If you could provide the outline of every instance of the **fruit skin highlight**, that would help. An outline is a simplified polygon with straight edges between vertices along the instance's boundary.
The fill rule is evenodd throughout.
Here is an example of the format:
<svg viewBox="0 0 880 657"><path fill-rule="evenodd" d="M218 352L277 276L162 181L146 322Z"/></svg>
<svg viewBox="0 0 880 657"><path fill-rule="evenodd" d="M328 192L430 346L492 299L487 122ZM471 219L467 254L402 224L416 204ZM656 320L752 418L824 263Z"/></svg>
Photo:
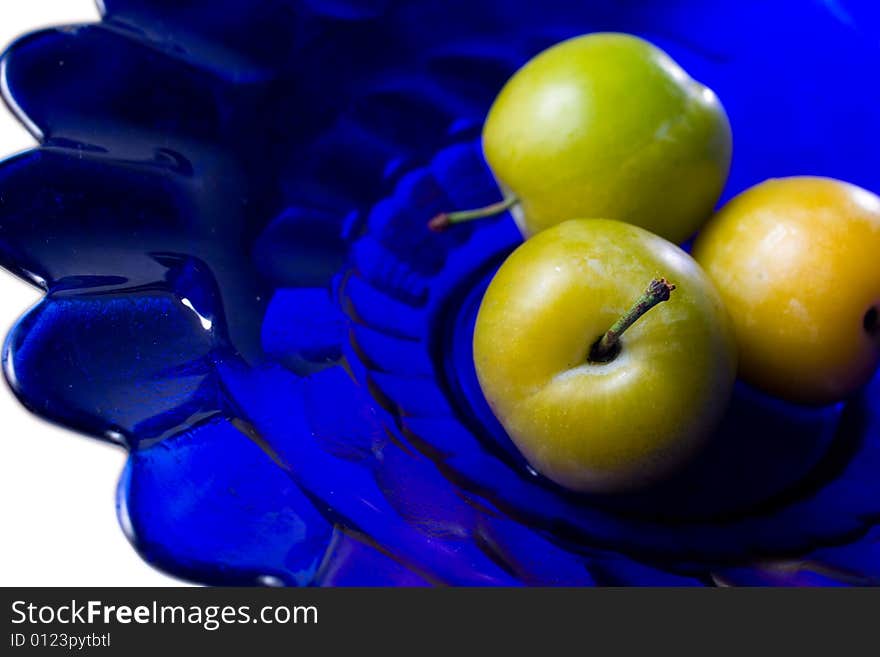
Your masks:
<svg viewBox="0 0 880 657"><path fill-rule="evenodd" d="M631 224L599 219L568 221L540 233L511 253L489 285L477 317L473 343L476 372L487 402L517 447L536 470L562 486L581 492L613 492L640 488L672 474L696 452L713 431L727 406L736 371L735 341L727 313L715 288L693 259L672 243ZM671 297L640 318L623 335L619 354L608 363L589 362L591 350L604 333L631 308L651 280L664 277L677 286Z"/></svg>
<svg viewBox="0 0 880 657"><path fill-rule="evenodd" d="M728 117L714 92L694 80L660 49L637 37L614 33L597 33L567 40L537 55L511 78L494 102L483 129L484 154L501 188L517 197L520 226L527 237L566 219L581 217L605 217L633 223L678 243L690 237L712 214L728 177L733 141Z"/></svg>
<svg viewBox="0 0 880 657"><path fill-rule="evenodd" d="M839 180L815 177L794 177L768 180L735 197L710 221L695 243L694 256L713 279L733 319L739 345L742 378L763 391L795 403L818 405L839 401L853 394L872 377L880 359L880 196Z"/></svg>

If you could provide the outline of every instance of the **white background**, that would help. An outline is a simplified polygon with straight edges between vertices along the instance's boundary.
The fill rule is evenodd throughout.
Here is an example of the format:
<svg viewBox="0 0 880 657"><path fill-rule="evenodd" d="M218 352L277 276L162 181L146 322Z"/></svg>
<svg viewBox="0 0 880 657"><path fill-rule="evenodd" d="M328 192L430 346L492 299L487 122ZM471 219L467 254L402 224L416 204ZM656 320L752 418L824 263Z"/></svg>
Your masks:
<svg viewBox="0 0 880 657"><path fill-rule="evenodd" d="M181 584L153 569L139 558L122 533L115 517L115 486L126 456L123 450L82 437L38 419L21 407L5 383L0 383L0 561L0 586L154 586ZM96 21L98 17L95 0L0 0L0 47L4 47L22 33L47 26ZM0 332L4 335L20 315L40 298L39 292L0 269ZM13 118L7 109L0 103L0 158L33 146L35 141Z"/></svg>

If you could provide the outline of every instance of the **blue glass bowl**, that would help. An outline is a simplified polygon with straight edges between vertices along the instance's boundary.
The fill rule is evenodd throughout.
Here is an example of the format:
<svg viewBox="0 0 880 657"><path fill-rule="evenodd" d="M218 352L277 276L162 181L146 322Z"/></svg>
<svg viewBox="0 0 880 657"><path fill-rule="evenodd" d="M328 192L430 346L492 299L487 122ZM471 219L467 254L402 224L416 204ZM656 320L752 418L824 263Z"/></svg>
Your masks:
<svg viewBox="0 0 880 657"><path fill-rule="evenodd" d="M320 585L879 584L880 569L880 377L848 403L820 409L794 408L741 386L710 450L676 479L643 493L609 497L576 495L560 489L528 468L486 406L474 376L470 346L476 307L495 268L521 240L510 216L432 236L424 224L437 211L494 201L498 194L479 150L480 125L495 94L512 72L541 49L570 36L603 29L636 33L658 44L722 98L734 126L736 156L726 198L770 176L824 174L880 191L880 88L870 82L880 62L880 13L869 0L743 0L739 2L420 0L104 0L101 23L42 31L20 38L3 56L0 77L4 98L41 146L6 160L0 169L0 263L47 293L13 328L4 351L4 371L14 392L29 409L51 420L130 449L118 496L120 523L145 560L179 576L212 584Z"/></svg>

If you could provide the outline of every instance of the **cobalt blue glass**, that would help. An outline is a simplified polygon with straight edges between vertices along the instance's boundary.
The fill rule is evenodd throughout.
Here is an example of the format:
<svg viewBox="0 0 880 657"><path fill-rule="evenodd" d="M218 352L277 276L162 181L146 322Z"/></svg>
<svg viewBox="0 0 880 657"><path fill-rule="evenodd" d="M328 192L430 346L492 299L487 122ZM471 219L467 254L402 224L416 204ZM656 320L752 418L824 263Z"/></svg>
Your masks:
<svg viewBox="0 0 880 657"><path fill-rule="evenodd" d="M503 82L532 55L564 38L592 31L630 31L657 43L723 99L735 131L735 162L725 198L768 177L801 174L832 175L880 192L880 87L870 81L880 65L880 11L871 0L746 0L717 2L645 0L104 0L101 23L45 30L18 39L3 56L0 79L7 105L41 142L38 147L5 160L0 168L0 264L45 291L45 299L23 316L6 340L4 374L21 402L41 416L130 450L118 493L119 523L146 561L182 577L210 584L319 585L833 585L880 584L880 377L848 403L814 410L789 406L741 386L711 449L677 478L646 492L610 498L565 492L529 469L494 418L476 385L470 344L476 308L493 271L521 239L509 216L436 236L424 224L437 211L491 202L499 195L479 151L479 126Z"/></svg>

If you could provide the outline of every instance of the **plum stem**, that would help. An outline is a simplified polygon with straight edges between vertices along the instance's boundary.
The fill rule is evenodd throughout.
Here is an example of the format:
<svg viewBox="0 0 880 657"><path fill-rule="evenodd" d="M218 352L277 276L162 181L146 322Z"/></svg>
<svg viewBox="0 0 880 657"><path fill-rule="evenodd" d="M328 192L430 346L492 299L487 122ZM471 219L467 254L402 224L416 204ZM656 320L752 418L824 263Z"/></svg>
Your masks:
<svg viewBox="0 0 880 657"><path fill-rule="evenodd" d="M863 326L868 335L880 337L880 311L877 306L872 306L866 313L863 320Z"/></svg>
<svg viewBox="0 0 880 657"><path fill-rule="evenodd" d="M670 299L672 291L676 289L675 285L670 283L664 278L657 278L651 282L645 292L637 301L633 307L617 320L593 346L589 356L590 361L596 363L606 363L614 359L620 353L620 340L622 335L637 321L654 307Z"/></svg>
<svg viewBox="0 0 880 657"><path fill-rule="evenodd" d="M432 218L428 223L429 229L435 232L441 232L454 224L466 222L472 220L496 216L511 209L515 205L519 202L518 198L511 194L506 196L502 201L488 205L484 207L475 209L446 213L441 213Z"/></svg>

